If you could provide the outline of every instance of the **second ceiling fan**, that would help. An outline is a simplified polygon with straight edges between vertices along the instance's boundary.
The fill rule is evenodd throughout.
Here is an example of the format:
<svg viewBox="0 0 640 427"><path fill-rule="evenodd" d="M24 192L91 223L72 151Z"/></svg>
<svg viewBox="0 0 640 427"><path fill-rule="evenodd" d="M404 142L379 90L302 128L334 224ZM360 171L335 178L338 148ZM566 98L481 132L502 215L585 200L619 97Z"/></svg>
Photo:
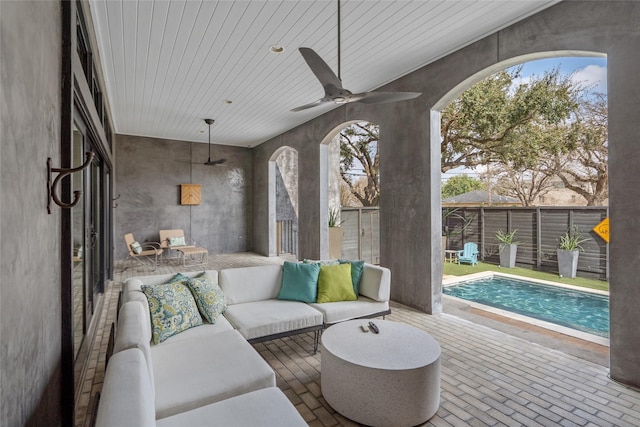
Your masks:
<svg viewBox="0 0 640 427"><path fill-rule="evenodd" d="M310 48L304 47L298 48L311 70L322 85L325 92L324 97L314 102L292 109L292 112L302 111L311 108L327 103L332 102L336 104L343 104L353 102L359 102L369 104L373 104L394 102L412 99L421 95L421 93L411 92L363 92L355 94L344 88L340 77L341 53L341 34L340 27L341 23L340 10L340 0L337 1L338 9L338 72L337 76L328 65L315 51Z"/></svg>

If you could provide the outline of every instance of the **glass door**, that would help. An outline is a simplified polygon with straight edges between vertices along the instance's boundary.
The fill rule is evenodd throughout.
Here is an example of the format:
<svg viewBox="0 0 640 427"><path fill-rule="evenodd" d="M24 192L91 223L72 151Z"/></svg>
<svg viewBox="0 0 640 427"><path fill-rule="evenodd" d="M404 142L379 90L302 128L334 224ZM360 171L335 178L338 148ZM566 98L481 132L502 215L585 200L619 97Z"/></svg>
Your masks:
<svg viewBox="0 0 640 427"><path fill-rule="evenodd" d="M86 322L84 309L86 296L84 283L87 252L84 229L84 213L85 200L84 193L85 181L83 173L70 174L72 181L72 191L82 191L83 195L76 206L71 210L72 222L73 264L72 289L73 324L73 348L74 360L78 357L86 331L85 326ZM72 148L72 168L80 166L84 161L86 127L81 120L74 120Z"/></svg>

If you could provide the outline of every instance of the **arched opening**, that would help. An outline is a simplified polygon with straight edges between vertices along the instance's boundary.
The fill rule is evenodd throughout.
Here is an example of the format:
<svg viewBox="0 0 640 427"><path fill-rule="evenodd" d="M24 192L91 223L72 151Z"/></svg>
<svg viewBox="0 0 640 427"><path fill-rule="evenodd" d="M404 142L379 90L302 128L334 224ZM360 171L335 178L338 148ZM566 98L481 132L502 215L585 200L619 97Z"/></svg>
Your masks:
<svg viewBox="0 0 640 427"><path fill-rule="evenodd" d="M296 150L290 147L284 146L275 151L269 161L269 241L270 255L285 255L297 257L298 253L298 220L299 216L298 203L298 154Z"/></svg>
<svg viewBox="0 0 640 427"><path fill-rule="evenodd" d="M326 253L328 258L366 259L371 262L376 262L380 259L377 245L379 241L378 224L379 173L378 154L378 126L370 122L359 120L352 120L334 128L323 140L320 147L321 153L320 159L321 165L320 183L321 187L321 219L324 214L326 219L321 224L327 224L326 230L323 226L320 234L326 236L321 240L326 242ZM375 226L372 221L363 222L363 210L375 210ZM367 257L363 256L363 239L371 243L376 242L375 250L367 243Z"/></svg>
<svg viewBox="0 0 640 427"><path fill-rule="evenodd" d="M447 94L447 102L440 100L431 112L433 123L439 123L439 135L432 133L430 141L440 147L442 176L457 183L447 187L443 178L443 189L457 194L443 194L442 249L449 254L443 269L445 274L455 274L452 259L465 243L478 244L479 271L496 271L492 267L507 267L501 258L504 246L498 238L498 231L517 232L517 255L515 267L540 272L532 277L568 283L589 288L608 290L609 266L607 241L591 230L608 216L608 161L606 56L589 52L571 52L575 55L567 58L567 52L549 52L511 59L473 76ZM583 237L578 269L579 283L563 280L560 257L556 255L559 239L568 230L577 230ZM604 310L607 322L592 325L578 324L573 328L594 336L595 342L606 342L595 337L608 337L608 310ZM602 72L598 81L586 73ZM518 109L524 116L519 120L512 111ZM481 146L486 140L496 145ZM515 270L502 272L518 274ZM574 335L569 328L565 333Z"/></svg>

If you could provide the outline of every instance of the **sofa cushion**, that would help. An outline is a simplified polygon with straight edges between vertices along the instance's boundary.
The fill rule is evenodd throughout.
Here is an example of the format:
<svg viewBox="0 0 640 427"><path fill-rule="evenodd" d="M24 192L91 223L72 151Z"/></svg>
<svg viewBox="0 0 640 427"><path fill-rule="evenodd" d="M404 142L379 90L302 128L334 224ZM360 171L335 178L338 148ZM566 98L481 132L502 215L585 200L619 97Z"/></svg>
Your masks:
<svg viewBox="0 0 640 427"><path fill-rule="evenodd" d="M219 284L223 291L228 305L272 299L277 298L282 282L282 265L265 265L263 266L248 267L227 269L220 271L219 276Z"/></svg>
<svg viewBox="0 0 640 427"><path fill-rule="evenodd" d="M202 319L192 294L188 287L181 282L175 282L162 285L149 286L147 285L142 285L142 290L147 297L151 316L152 331L153 342L156 344L162 342L168 338L192 327L202 325Z"/></svg>
<svg viewBox="0 0 640 427"><path fill-rule="evenodd" d="M223 313L226 309L226 305L223 292L218 285L217 279L205 273L195 278L189 279L187 284L191 291L202 317L209 323L214 324L219 315Z"/></svg>
<svg viewBox="0 0 640 427"><path fill-rule="evenodd" d="M113 349L114 353L118 353L127 349L136 348L140 349L145 357L147 367L148 367L151 384L153 385L153 364L150 351L150 346L151 332L149 328L149 322L147 317L148 313L144 308L147 302L142 303L137 301L129 301L121 307L118 320L118 326Z"/></svg>
<svg viewBox="0 0 640 427"><path fill-rule="evenodd" d="M283 266L282 277L282 285L277 299L305 302L309 303L316 302L317 296L317 283L320 270L320 265L316 264L310 264L296 263L285 261Z"/></svg>
<svg viewBox="0 0 640 427"><path fill-rule="evenodd" d="M214 339L204 340L198 338L189 340L169 341L162 345L150 347L154 362L156 419L160 419L252 391L275 386L275 373L248 342L236 331L228 331L217 334Z"/></svg>
<svg viewBox="0 0 640 427"><path fill-rule="evenodd" d="M352 283L355 294L358 295L359 293L359 285L361 280L363 269L364 269L365 261L359 261L339 260L340 264L347 264L345 263L351 264L351 271Z"/></svg>
<svg viewBox="0 0 640 427"><path fill-rule="evenodd" d="M215 324L208 323L204 323L200 326L189 329L171 337L163 342L156 345L152 345L151 348L167 345L167 344L184 340L199 339L216 339L211 337L221 332L232 331L233 327L224 316L219 316L217 319Z"/></svg>
<svg viewBox="0 0 640 427"><path fill-rule="evenodd" d="M341 301L353 301L358 300L353 288L351 273L351 264L341 264L329 266L321 266L318 281L318 290L317 303L323 303Z"/></svg>
<svg viewBox="0 0 640 427"><path fill-rule="evenodd" d="M281 390L275 387L271 387L245 394L170 417L158 420L157 427L211 426L229 426L294 427L308 425Z"/></svg>
<svg viewBox="0 0 640 427"><path fill-rule="evenodd" d="M298 302L274 299L242 304L230 305L224 315L230 322L247 340L296 330L323 324L323 317L321 313L308 305Z"/></svg>
<svg viewBox="0 0 640 427"><path fill-rule="evenodd" d="M330 324L361 317L370 316L379 313L385 312L389 310L389 302L379 302L360 295L357 301L349 301L333 302L318 304L309 304L314 308L323 313L325 323Z"/></svg>
<svg viewBox="0 0 640 427"><path fill-rule="evenodd" d="M141 291L142 285L155 285L164 284L168 282L176 276L174 272L173 274L166 274L146 276L139 276L130 278L125 280L122 287L123 297L123 303L128 301L128 293L131 291ZM179 273L187 277L195 277L202 274L204 271L195 271L191 272ZM204 270L207 274L215 278L218 278L218 272L215 270Z"/></svg>
<svg viewBox="0 0 640 427"><path fill-rule="evenodd" d="M153 391L144 357L139 349L133 348L115 354L110 358L102 387L95 427L152 427L156 425L155 418Z"/></svg>

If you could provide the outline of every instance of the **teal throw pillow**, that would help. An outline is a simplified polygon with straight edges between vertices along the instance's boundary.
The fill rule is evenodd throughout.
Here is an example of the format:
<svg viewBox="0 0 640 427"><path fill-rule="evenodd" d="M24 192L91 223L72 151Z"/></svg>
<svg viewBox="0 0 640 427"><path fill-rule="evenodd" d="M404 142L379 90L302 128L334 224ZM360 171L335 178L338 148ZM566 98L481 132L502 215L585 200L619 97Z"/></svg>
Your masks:
<svg viewBox="0 0 640 427"><path fill-rule="evenodd" d="M190 290L182 281L152 286L144 285L141 287L142 291L146 296L148 301L151 317L152 329L152 336L154 344L158 344L175 335L192 327L202 325L202 319L198 310L196 303Z"/></svg>
<svg viewBox="0 0 640 427"><path fill-rule="evenodd" d="M225 311L227 307L222 289L219 286L216 279L206 273L204 273L197 277L189 280L188 285L192 293L201 315L208 322L212 324L216 322L217 317Z"/></svg>
<svg viewBox="0 0 640 427"><path fill-rule="evenodd" d="M297 263L285 261L283 266L282 281L282 285L277 298L281 300L289 300L305 302L309 303L316 302L317 296L317 283L320 270L320 265L316 263L307 264L301 263Z"/></svg>
<svg viewBox="0 0 640 427"><path fill-rule="evenodd" d="M359 261L339 260L340 264L351 264L351 273L353 288L356 295L360 294L359 293L359 287L365 263L365 261Z"/></svg>

